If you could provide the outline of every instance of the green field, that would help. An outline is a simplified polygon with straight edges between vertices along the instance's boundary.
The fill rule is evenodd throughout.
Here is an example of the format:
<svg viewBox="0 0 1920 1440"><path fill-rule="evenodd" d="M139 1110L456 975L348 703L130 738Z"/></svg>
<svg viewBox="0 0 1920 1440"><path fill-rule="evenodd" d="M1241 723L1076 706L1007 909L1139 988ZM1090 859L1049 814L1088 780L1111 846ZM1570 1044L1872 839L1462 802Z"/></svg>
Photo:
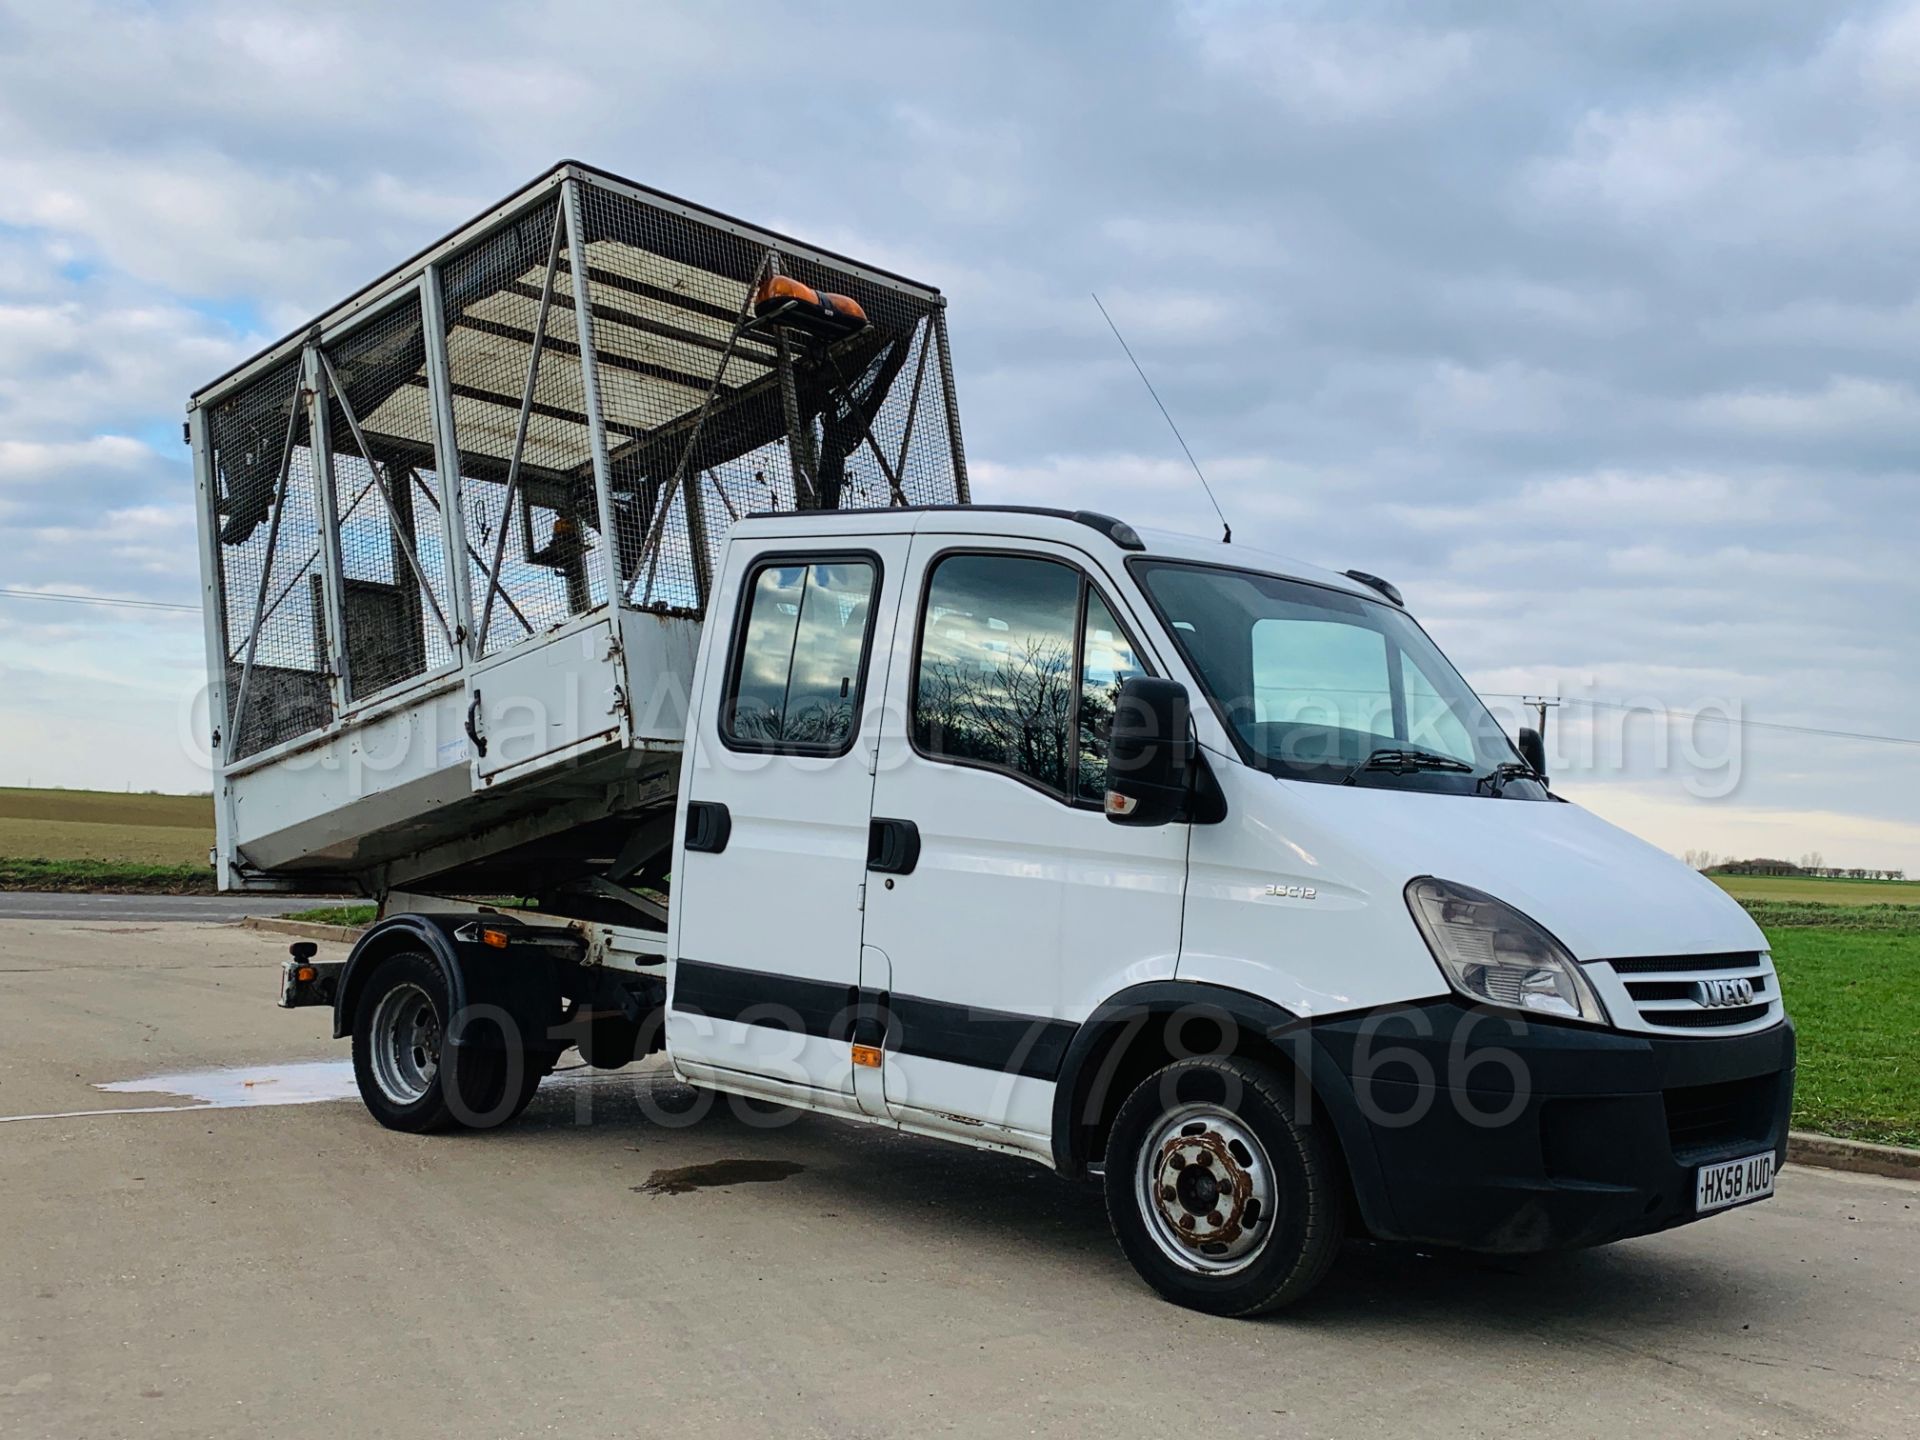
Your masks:
<svg viewBox="0 0 1920 1440"><path fill-rule="evenodd" d="M1865 912L1832 906L1832 924L1810 924L1797 915L1790 924L1775 924L1757 915L1768 934L1788 1011L1798 1027L1799 1062L1794 1127L1832 1135L1920 1147L1920 910L1904 907Z"/></svg>
<svg viewBox="0 0 1920 1440"><path fill-rule="evenodd" d="M211 796L131 794L74 790L0 788L0 889L76 889L211 890L214 881L207 856L214 838Z"/></svg>
<svg viewBox="0 0 1920 1440"><path fill-rule="evenodd" d="M1920 904L1920 882L1835 879L1789 876L1712 875L1708 877L1739 900L1796 901L1835 905Z"/></svg>

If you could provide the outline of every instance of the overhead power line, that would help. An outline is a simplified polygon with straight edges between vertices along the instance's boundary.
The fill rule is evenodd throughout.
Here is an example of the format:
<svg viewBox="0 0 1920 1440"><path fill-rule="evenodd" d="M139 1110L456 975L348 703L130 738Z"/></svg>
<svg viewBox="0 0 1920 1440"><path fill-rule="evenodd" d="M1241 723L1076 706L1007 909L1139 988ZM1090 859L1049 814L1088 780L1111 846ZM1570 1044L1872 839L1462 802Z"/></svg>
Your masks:
<svg viewBox="0 0 1920 1440"><path fill-rule="evenodd" d="M201 607L180 603L86 595L66 592L46 592L0 587L0 597L136 609L198 613Z"/></svg>
<svg viewBox="0 0 1920 1440"><path fill-rule="evenodd" d="M1703 712L1687 712L1659 705L1658 712L1677 719L1707 721L1797 734L1920 747L1920 738L1851 731L1760 720ZM1576 697L1561 697L1560 703L1626 713L1646 713L1648 706ZM1510 692L1479 692L1486 698L1507 698L1533 703L1537 697Z"/></svg>

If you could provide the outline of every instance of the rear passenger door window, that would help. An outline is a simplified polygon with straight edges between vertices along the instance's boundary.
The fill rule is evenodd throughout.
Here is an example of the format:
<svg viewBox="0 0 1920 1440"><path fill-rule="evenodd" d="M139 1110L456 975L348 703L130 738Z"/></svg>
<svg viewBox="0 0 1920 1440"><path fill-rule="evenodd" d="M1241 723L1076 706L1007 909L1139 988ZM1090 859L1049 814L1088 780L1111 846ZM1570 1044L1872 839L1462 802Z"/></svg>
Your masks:
<svg viewBox="0 0 1920 1440"><path fill-rule="evenodd" d="M871 556L781 559L756 568L747 584L721 716L722 736L732 748L825 754L844 754L854 740L870 645L871 608L878 581L878 564Z"/></svg>
<svg viewBox="0 0 1920 1440"><path fill-rule="evenodd" d="M1120 683L1144 670L1110 609L1078 569L1062 561L1010 553L958 553L939 558L929 574L920 629L911 721L915 747L931 758L1006 772L1069 802L1100 804L1104 793L1107 736Z"/></svg>

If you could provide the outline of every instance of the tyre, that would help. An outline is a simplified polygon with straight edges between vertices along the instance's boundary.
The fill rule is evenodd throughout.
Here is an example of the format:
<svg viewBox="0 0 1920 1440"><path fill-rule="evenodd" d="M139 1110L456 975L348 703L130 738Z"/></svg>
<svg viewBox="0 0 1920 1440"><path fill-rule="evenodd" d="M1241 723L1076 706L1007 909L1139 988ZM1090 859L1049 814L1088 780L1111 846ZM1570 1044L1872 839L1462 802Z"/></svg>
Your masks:
<svg viewBox="0 0 1920 1440"><path fill-rule="evenodd" d="M449 1026L449 997L440 969L426 954L401 951L380 962L359 998L353 1031L353 1059L356 1082L366 1108L384 1127L408 1133L429 1133L457 1126L474 1129L494 1128L520 1115L533 1096L543 1071L526 1051L506 1048L506 1037L485 1034L479 1025L455 1053L443 1043Z"/></svg>
<svg viewBox="0 0 1920 1440"><path fill-rule="evenodd" d="M1296 1117L1291 1080L1266 1065L1234 1056L1181 1060L1152 1074L1122 1103L1109 1137L1104 1181L1109 1217L1120 1246L1143 1279L1166 1299L1187 1307L1224 1316L1249 1316L1300 1300L1323 1278L1337 1252L1344 1229L1344 1188L1323 1125L1304 1124Z"/></svg>

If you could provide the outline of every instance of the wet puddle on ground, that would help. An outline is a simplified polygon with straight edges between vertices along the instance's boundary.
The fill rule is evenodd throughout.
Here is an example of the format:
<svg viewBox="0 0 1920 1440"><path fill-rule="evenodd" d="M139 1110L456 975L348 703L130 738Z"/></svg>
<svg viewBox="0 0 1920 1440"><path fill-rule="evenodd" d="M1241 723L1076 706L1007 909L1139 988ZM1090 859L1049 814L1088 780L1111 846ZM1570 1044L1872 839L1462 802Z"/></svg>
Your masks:
<svg viewBox="0 0 1920 1440"><path fill-rule="evenodd" d="M731 1159L653 1171L644 1183L631 1187L635 1194L678 1195L705 1188L721 1188L735 1185L783 1180L803 1171L805 1166L797 1162L774 1160Z"/></svg>

